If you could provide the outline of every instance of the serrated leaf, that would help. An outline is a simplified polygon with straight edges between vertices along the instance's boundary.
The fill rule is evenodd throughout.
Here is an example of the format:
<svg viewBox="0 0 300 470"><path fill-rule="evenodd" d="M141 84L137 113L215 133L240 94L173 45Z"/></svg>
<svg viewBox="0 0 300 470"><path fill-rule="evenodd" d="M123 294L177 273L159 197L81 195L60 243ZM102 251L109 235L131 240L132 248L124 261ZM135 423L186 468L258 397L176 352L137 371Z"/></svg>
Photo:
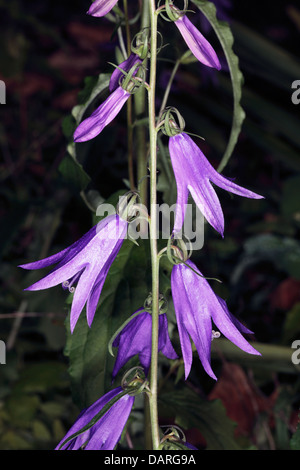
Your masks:
<svg viewBox="0 0 300 470"><path fill-rule="evenodd" d="M163 405L170 412L175 416L175 423L185 430L195 428L199 430L205 439L207 444L206 450L239 450L240 448L234 438L234 430L236 425L226 416L226 411L220 400L215 400L209 401L202 399L199 395L188 389L184 389L161 395L158 402Z"/></svg>
<svg viewBox="0 0 300 470"><path fill-rule="evenodd" d="M205 16L210 23L216 34L221 44L227 60L231 78L233 93L233 115L231 131L228 143L224 154L218 168L218 171L222 171L228 162L236 145L245 117L245 113L240 103L242 94L243 75L240 70L238 57L233 51L232 47L233 47L234 40L229 24L218 20L216 16L216 8L214 4L205 0L193 0L193 2Z"/></svg>

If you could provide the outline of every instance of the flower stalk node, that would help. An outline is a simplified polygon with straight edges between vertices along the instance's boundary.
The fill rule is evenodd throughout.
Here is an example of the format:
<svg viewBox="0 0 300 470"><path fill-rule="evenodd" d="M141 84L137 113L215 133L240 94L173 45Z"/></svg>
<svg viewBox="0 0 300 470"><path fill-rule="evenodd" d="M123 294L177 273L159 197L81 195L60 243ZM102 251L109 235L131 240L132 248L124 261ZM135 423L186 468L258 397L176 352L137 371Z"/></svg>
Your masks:
<svg viewBox="0 0 300 470"><path fill-rule="evenodd" d="M139 193L136 191L129 191L124 195L119 198L119 201L116 207L116 213L124 220L129 223L134 221L139 215L140 209L138 204L137 206L137 201L139 198Z"/></svg>
<svg viewBox="0 0 300 470"><path fill-rule="evenodd" d="M169 260L172 264L178 264L184 262L185 262L190 258L192 254L192 250L187 247L191 244L190 243L186 236L184 241L182 238L174 238L174 234L172 234L168 241L167 250L167 256Z"/></svg>
<svg viewBox="0 0 300 470"><path fill-rule="evenodd" d="M120 85L123 89L125 91L128 93L133 94L137 92L139 88L145 84L145 70L144 66L140 62L136 62L129 70L128 72L123 71L124 76L120 78Z"/></svg>
<svg viewBox="0 0 300 470"><path fill-rule="evenodd" d="M149 391L149 386L148 381L145 377L144 368L139 366L137 366L128 370L124 375L122 379L121 384L122 389L126 391L130 396L135 396L145 391Z"/></svg>
<svg viewBox="0 0 300 470"><path fill-rule="evenodd" d="M181 10L177 7L174 4L172 0L165 0L165 1L164 5L160 6L161 1L160 3L159 1L158 8L158 9L162 17L167 21L172 22L176 21L183 16L186 15L188 8L188 0L183 0L183 9ZM163 15L162 12L166 12L167 16Z"/></svg>
<svg viewBox="0 0 300 470"><path fill-rule="evenodd" d="M172 107L168 107L162 112L162 116L161 121L157 127L162 130L163 133L169 137L171 137L182 133L185 127L185 122L181 114L176 108Z"/></svg>
<svg viewBox="0 0 300 470"><path fill-rule="evenodd" d="M149 58L150 54L150 28L148 27L144 28L136 34L132 40L131 45L131 51L138 56L143 60L146 58Z"/></svg>
<svg viewBox="0 0 300 470"><path fill-rule="evenodd" d="M168 308L168 303L163 294L159 294L159 315L165 314L167 312ZM152 313L152 302L153 300L152 293L149 293L149 294L144 303L144 310L148 312L148 313Z"/></svg>

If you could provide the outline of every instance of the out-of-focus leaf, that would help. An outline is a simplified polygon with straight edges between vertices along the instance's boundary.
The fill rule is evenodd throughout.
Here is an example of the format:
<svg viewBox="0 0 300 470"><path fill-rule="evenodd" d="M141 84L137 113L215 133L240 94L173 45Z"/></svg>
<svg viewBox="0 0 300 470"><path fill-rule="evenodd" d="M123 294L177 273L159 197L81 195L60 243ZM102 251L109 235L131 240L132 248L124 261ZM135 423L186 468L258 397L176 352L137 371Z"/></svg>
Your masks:
<svg viewBox="0 0 300 470"><path fill-rule="evenodd" d="M235 45L238 56L243 57L243 63L247 70L255 74L256 77L261 77L276 85L278 88L288 90L290 97L291 86L292 82L300 76L300 67L299 60L287 51L275 44L257 32L243 24L235 21L231 21L231 26L235 39Z"/></svg>
<svg viewBox="0 0 300 470"><path fill-rule="evenodd" d="M236 145L245 117L245 113L240 103L242 94L243 75L240 70L238 56L233 51L232 46L233 48L234 39L230 27L227 23L219 21L216 16L216 8L214 4L205 0L192 0L194 2L205 16L212 26L223 48L227 61L230 73L233 91L233 116L231 132L226 150L220 163L218 169L221 172L228 162Z"/></svg>
<svg viewBox="0 0 300 470"><path fill-rule="evenodd" d="M286 271L290 276L300 280L300 243L295 239L287 237L281 237L270 234L262 234L249 238L244 244L244 251L239 262L236 267L232 276L233 282L236 282L237 280L248 267L258 262L267 261L273 263L276 268Z"/></svg>
<svg viewBox="0 0 300 470"><path fill-rule="evenodd" d="M293 435L290 441L290 448L293 450L300 450L300 427L298 424L298 427L296 431ZM300 421L300 414L299 416L299 423Z"/></svg>
<svg viewBox="0 0 300 470"><path fill-rule="evenodd" d="M297 175L287 179L283 183L283 189L281 201L281 210L284 215L288 217L292 217L295 220L300 221L300 209L299 205L300 195L300 176Z"/></svg>
<svg viewBox="0 0 300 470"><path fill-rule="evenodd" d="M61 388L68 385L68 381L66 365L64 363L52 362L45 362L33 364L23 369L17 382L14 387L14 394L22 394L31 392L44 392L52 388L57 387Z"/></svg>
<svg viewBox="0 0 300 470"><path fill-rule="evenodd" d="M203 399L190 389L174 391L171 393L162 394L159 398L159 405L164 407L164 412L168 412L175 417L175 423L185 430L193 428L199 429L207 444L207 450L239 450L240 448L234 437L234 430L236 426L226 415L226 411L220 400L216 400L208 401Z"/></svg>
<svg viewBox="0 0 300 470"><path fill-rule="evenodd" d="M300 302L299 302L294 305L292 309L287 313L283 328L283 340L285 344L289 341L293 341L292 340L297 338L298 337L296 336L300 334Z"/></svg>
<svg viewBox="0 0 300 470"><path fill-rule="evenodd" d="M275 430L276 448L279 450L289 450L290 444L288 424L290 419L291 408L292 398L291 394L288 390L284 389L280 391L280 392L275 404L274 410L275 426Z"/></svg>
<svg viewBox="0 0 300 470"><path fill-rule="evenodd" d="M36 395L27 395L13 394L8 397L5 403L5 407L9 415L10 425L22 428L26 428L31 425L32 419L34 418L37 411L40 403L40 398Z"/></svg>
<svg viewBox="0 0 300 470"><path fill-rule="evenodd" d="M261 353L261 356L248 354L240 349L232 343L226 339L221 338L212 342L212 358L214 359L223 357L240 365L253 369L273 372L277 371L278 372L293 374L299 374L300 369L299 365L293 364L291 358L293 352L292 348L279 345L268 344L253 342L250 343L255 349Z"/></svg>

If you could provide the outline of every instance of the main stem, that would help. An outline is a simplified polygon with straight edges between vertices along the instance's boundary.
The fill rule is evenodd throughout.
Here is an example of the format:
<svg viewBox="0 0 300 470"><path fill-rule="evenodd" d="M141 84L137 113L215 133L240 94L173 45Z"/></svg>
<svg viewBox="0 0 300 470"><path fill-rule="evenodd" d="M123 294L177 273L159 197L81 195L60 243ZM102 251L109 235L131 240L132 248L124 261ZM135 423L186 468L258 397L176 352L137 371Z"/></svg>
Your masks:
<svg viewBox="0 0 300 470"><path fill-rule="evenodd" d="M156 76L157 46L157 18L155 0L149 0L149 8L151 31L150 72L148 98L149 114L149 133L150 155L150 242L151 254L152 276L152 345L151 360L150 383L149 405L152 441L153 450L158 450L160 441L159 434L157 399L158 354L158 335L159 313L159 263L157 245L157 219L156 215L157 193L157 136L155 106Z"/></svg>

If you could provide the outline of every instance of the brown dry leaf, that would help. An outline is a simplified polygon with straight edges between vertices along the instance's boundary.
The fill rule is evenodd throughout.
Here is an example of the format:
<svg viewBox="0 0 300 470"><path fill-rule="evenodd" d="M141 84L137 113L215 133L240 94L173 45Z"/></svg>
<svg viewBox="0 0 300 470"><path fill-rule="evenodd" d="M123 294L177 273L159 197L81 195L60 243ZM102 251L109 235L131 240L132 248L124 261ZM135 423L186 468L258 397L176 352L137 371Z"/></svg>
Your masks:
<svg viewBox="0 0 300 470"><path fill-rule="evenodd" d="M8 89L17 93L24 98L32 97L31 96L42 91L50 92L54 89L54 84L52 79L43 75L28 72L21 77L15 78L5 79L6 84Z"/></svg>
<svg viewBox="0 0 300 470"><path fill-rule="evenodd" d="M85 76L87 72L97 69L99 65L99 60L95 53L79 52L75 50L59 50L51 55L48 60L49 65L55 69L59 69L67 81L71 84L78 84Z"/></svg>
<svg viewBox="0 0 300 470"><path fill-rule="evenodd" d="M225 362L224 361L221 376L209 396L209 399L220 399L227 411L228 417L237 423L237 427L236 431L237 435L250 436L255 423L257 415L262 412L270 413L276 397L272 396L268 397L264 396L253 384L239 365Z"/></svg>
<svg viewBox="0 0 300 470"><path fill-rule="evenodd" d="M276 289L272 294L271 299L271 304L273 309L290 310L294 305L296 303L300 301L300 281L292 278L288 278L280 283Z"/></svg>
<svg viewBox="0 0 300 470"><path fill-rule="evenodd" d="M95 50L96 47L102 44L106 44L110 42L113 29L111 26L105 26L104 27L102 23L101 26L93 27L90 25L85 25L78 22L70 22L67 28L68 32L77 42L80 47L84 49L88 49Z"/></svg>

